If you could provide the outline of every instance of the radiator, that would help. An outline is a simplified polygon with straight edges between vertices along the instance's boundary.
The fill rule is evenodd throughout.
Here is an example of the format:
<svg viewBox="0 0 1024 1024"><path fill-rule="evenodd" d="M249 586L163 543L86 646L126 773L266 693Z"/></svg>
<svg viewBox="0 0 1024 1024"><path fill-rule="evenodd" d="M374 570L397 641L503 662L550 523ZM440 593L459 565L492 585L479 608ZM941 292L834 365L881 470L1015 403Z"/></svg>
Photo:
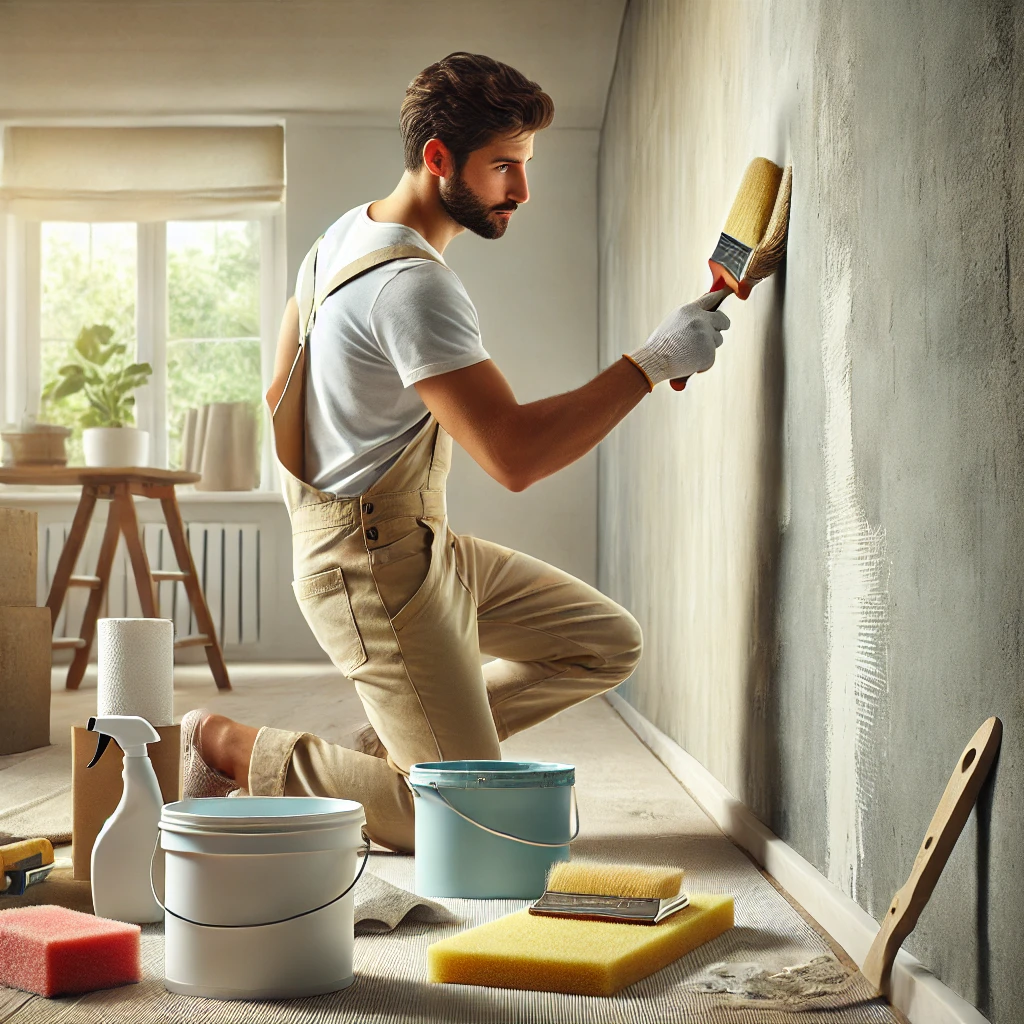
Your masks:
<svg viewBox="0 0 1024 1024"><path fill-rule="evenodd" d="M222 647L258 643L260 632L260 528L255 524L187 522L186 533L198 576ZM122 536L114 558L107 593L100 611L100 617L140 617L142 613L134 576ZM48 523L39 525L39 602L44 605L71 523ZM159 616L174 620L177 637L200 632L181 582L160 582L156 586ZM164 523L139 524L151 570L179 570L169 534ZM58 636L77 636L90 591L81 587L70 587L53 633ZM92 525L73 573L94 576L102 537L102 523Z"/></svg>

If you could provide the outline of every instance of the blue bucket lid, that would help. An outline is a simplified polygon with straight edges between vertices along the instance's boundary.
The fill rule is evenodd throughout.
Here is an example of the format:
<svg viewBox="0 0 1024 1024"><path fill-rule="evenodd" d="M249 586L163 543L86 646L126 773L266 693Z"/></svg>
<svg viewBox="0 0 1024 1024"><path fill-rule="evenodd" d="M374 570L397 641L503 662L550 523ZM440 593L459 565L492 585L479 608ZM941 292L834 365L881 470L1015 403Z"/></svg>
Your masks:
<svg viewBox="0 0 1024 1024"><path fill-rule="evenodd" d="M432 783L440 787L466 789L475 788L486 789L509 788L543 788L574 785L574 766L560 763L506 761L500 760L478 760L474 761L452 761L430 762L415 764L410 769L409 780L412 785L428 786Z"/></svg>

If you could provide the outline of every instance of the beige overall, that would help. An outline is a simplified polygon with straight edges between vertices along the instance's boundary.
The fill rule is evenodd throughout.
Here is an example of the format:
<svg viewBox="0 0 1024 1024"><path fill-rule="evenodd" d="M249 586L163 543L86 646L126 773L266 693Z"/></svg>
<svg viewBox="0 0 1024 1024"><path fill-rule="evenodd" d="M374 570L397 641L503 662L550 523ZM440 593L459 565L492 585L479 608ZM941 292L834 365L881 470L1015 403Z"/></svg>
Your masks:
<svg viewBox="0 0 1024 1024"><path fill-rule="evenodd" d="M272 413L275 448L293 533L294 590L307 623L338 669L354 682L371 727L361 732L360 750L334 745L312 735L264 727L257 736L248 776L252 795L325 795L356 800L365 807L368 835L383 846L410 852L414 845L413 800L405 777L413 764L427 761L500 758L499 741L625 680L641 657L641 630L631 615L591 586L532 557L474 537L455 535L448 527L445 490L453 440L432 417L384 475L360 498L339 498L304 483L305 415L305 345L316 309L327 295L365 270L394 258L432 256L408 245L375 251L345 269L313 295L313 272L299 273L300 340L284 392ZM303 267L315 266L315 246ZM482 666L481 652L497 659Z"/></svg>

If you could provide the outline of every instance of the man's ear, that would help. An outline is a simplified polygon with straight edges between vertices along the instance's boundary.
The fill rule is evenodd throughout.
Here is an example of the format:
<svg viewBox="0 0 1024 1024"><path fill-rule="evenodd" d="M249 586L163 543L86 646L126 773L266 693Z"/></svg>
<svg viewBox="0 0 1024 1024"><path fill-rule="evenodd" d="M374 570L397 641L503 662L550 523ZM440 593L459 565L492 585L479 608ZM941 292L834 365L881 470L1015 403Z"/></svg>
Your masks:
<svg viewBox="0 0 1024 1024"><path fill-rule="evenodd" d="M423 154L423 161L429 172L436 177L441 178L451 177L454 171L454 160L448 147L439 139L431 139L424 145Z"/></svg>

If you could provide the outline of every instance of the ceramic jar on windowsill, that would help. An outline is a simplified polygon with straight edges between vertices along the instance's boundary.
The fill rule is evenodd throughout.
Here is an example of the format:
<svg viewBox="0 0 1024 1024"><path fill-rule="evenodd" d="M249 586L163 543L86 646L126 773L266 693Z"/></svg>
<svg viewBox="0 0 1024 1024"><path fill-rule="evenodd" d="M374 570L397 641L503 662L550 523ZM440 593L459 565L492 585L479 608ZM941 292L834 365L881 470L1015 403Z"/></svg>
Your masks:
<svg viewBox="0 0 1024 1024"><path fill-rule="evenodd" d="M89 467L146 467L149 463L149 432L135 427L125 426L116 427L92 427L84 429L82 437L85 465Z"/></svg>

